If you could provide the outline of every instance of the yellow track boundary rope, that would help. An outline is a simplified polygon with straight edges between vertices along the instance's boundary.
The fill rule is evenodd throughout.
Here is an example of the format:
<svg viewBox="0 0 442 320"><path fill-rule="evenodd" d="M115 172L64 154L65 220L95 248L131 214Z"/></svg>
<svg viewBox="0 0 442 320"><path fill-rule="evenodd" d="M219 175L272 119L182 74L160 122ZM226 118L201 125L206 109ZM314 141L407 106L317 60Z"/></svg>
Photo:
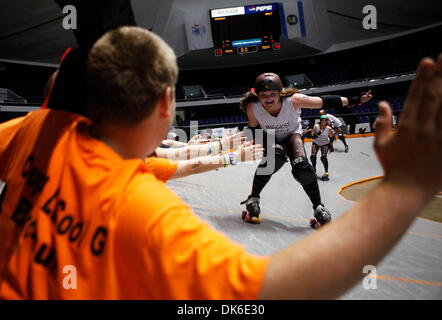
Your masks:
<svg viewBox="0 0 442 320"><path fill-rule="evenodd" d="M352 182L340 187L338 191L338 195L345 200L352 201L345 198L342 194L342 192L343 190L356 184L358 184L369 181L379 179L384 177L384 175L379 175L381 176L378 176L367 178Z"/></svg>

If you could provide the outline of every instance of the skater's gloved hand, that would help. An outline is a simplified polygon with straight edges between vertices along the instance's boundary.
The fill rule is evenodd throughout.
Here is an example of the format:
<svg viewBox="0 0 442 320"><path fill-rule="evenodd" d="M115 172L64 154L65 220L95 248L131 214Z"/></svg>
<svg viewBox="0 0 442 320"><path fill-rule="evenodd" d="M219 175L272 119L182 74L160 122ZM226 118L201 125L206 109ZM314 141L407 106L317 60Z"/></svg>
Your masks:
<svg viewBox="0 0 442 320"><path fill-rule="evenodd" d="M264 152L264 148L260 144L252 145L252 141L242 143L241 147L237 149L234 153L236 162L245 162L254 160L258 160L262 158Z"/></svg>
<svg viewBox="0 0 442 320"><path fill-rule="evenodd" d="M380 112L376 124L376 130L375 149L380 162L385 172L385 181L392 181L395 185L409 187L414 192L431 197L442 189L442 104L442 54L440 54L436 63L431 59L427 58L422 60L418 67L415 78L411 84L396 132L391 132L392 122L392 112L388 102L380 102L379 107Z"/></svg>
<svg viewBox="0 0 442 320"><path fill-rule="evenodd" d="M244 137L244 132L242 131L232 135L226 135L221 138L222 150L222 152L226 152L232 149L234 150L241 146L247 139L248 138Z"/></svg>
<svg viewBox="0 0 442 320"><path fill-rule="evenodd" d="M368 91L364 93L364 92L357 96L352 96L347 98L348 100L348 106L352 106L362 104L367 102L374 96L371 94L371 90Z"/></svg>
<svg viewBox="0 0 442 320"><path fill-rule="evenodd" d="M373 96L371 93L371 90L369 90L369 91L363 94L360 99L360 103L365 103L370 100Z"/></svg>

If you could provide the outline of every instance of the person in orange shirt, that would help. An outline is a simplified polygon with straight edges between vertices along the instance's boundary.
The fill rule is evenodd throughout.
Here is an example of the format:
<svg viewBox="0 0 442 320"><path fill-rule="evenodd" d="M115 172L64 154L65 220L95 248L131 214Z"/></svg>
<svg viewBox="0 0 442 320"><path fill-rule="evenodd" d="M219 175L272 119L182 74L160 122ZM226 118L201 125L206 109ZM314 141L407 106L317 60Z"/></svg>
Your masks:
<svg viewBox="0 0 442 320"><path fill-rule="evenodd" d="M175 111L174 90L177 74L176 57L168 45L153 33L137 27L122 27L107 33L97 41L89 53L86 71L89 119L80 115L58 110L42 109L0 125L0 299L227 299L336 298L356 284L364 275L361 271L365 265L376 265L399 240L418 214L441 187L442 169L437 164L442 155L441 132L437 129L442 123L442 54L436 64L428 58L422 61L410 90L397 132L391 133L391 110L387 103L381 103L375 148L385 172L385 179L362 200L333 222L276 254L264 257L248 254L245 249L204 223L143 164L145 154L152 154L169 129ZM407 153L410 147L417 152ZM422 132L427 139L421 140Z"/></svg>
<svg viewBox="0 0 442 320"><path fill-rule="evenodd" d="M222 298L243 299L256 298L268 258L247 254L244 248L233 244L228 238L202 222L194 213L155 176L143 162L145 154L151 154L159 144L169 127L175 109L174 90L178 72L175 55L166 43L149 31L133 27L124 27L105 34L89 53L87 68L88 86L88 119L78 114L52 109L42 109L0 125L0 177L2 198L0 220L0 299L218 299ZM76 270L75 288L71 288L64 282L66 270ZM123 84L131 88L130 97L115 89ZM113 64L118 61L127 61L122 67L128 72L118 72ZM144 72L140 72L134 57L143 58Z"/></svg>

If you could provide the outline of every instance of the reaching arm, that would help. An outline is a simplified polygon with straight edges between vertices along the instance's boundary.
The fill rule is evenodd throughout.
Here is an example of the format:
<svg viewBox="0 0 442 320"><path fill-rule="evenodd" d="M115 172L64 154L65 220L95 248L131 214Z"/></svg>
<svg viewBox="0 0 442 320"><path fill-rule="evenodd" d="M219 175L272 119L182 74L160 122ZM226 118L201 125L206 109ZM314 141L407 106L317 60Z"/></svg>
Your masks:
<svg viewBox="0 0 442 320"><path fill-rule="evenodd" d="M310 96L302 94L296 93L297 94L293 94L290 98L295 108L301 108L318 109L323 107L323 101L321 97Z"/></svg>
<svg viewBox="0 0 442 320"><path fill-rule="evenodd" d="M328 224L318 231L271 257L266 272L260 294L261 299L336 298L354 285L363 277L362 270L365 265L376 265L400 239L415 218L442 186L442 168L439 162L442 157L442 131L438 129L442 124L442 53L436 65L429 59L424 59L419 66L409 92L397 131L394 135L391 130L391 109L387 103L380 103L375 148L379 160L385 171L385 177L381 183L336 221Z"/></svg>
<svg viewBox="0 0 442 320"><path fill-rule="evenodd" d="M178 148L185 147L188 145L185 143L173 140L163 140L162 142L163 144L168 146L172 148Z"/></svg>
<svg viewBox="0 0 442 320"><path fill-rule="evenodd" d="M208 155L210 154L210 149L209 145L206 144L202 145L188 145L184 147L180 148L162 148L160 147L155 150L156 155L160 158L166 158L172 160L186 160Z"/></svg>
<svg viewBox="0 0 442 320"><path fill-rule="evenodd" d="M237 163L260 159L263 153L263 149L261 145L251 145L253 142L247 142L240 148L233 152L234 161L232 164L229 154L209 156L202 157L189 160L183 160L179 162L177 169L171 178L172 179L176 179L195 174L201 173L218 169L224 166L232 165Z"/></svg>
<svg viewBox="0 0 442 320"><path fill-rule="evenodd" d="M250 104L249 103L246 107L246 112L248 119L248 126L251 127L255 127L259 126L259 123L255 116L253 112L252 105Z"/></svg>
<svg viewBox="0 0 442 320"><path fill-rule="evenodd" d="M329 299L336 298L348 290L365 275L362 272L364 265L376 265L382 258L397 242L414 219L416 212L421 211L429 197L420 193L414 193L413 187L400 187L395 183L386 180L366 196L363 200L353 207L344 215L336 221L325 226L320 230L271 257L267 269L260 295L260 299Z"/></svg>
<svg viewBox="0 0 442 320"><path fill-rule="evenodd" d="M312 138L315 139L318 135L319 132L317 131L321 131L319 129L319 125L317 124L316 123L312 129Z"/></svg>
<svg viewBox="0 0 442 320"><path fill-rule="evenodd" d="M311 109L328 108L336 108L348 106L352 104L359 103L364 103L372 98L371 91L369 91L361 96L351 97L350 98L333 95L328 95L319 97L311 96L306 95L297 93L292 95L290 98L295 108L307 108Z"/></svg>
<svg viewBox="0 0 442 320"><path fill-rule="evenodd" d="M230 136L224 136L220 141L216 141L204 144L188 145L182 148L160 148L160 147L155 150L157 157L162 158L166 158L172 160L188 160L209 155L214 154L231 149L236 149L244 143L246 139L243 132L239 132Z"/></svg>
<svg viewBox="0 0 442 320"><path fill-rule="evenodd" d="M198 134L191 138L188 142L188 144L203 144L208 143L212 140L208 139L210 138L210 135L208 134Z"/></svg>
<svg viewBox="0 0 442 320"><path fill-rule="evenodd" d="M334 136L333 134L333 130L331 126L327 126L329 127L329 136L328 134L329 138L333 138Z"/></svg>

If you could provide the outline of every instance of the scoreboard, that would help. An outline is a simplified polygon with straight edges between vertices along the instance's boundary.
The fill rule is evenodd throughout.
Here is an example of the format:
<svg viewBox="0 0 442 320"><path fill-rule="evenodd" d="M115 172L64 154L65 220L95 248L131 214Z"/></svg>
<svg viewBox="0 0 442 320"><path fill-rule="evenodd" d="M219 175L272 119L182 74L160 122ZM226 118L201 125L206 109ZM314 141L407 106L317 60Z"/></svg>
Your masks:
<svg viewBox="0 0 442 320"><path fill-rule="evenodd" d="M282 22L281 17L284 17L282 3L271 3L269 4L263 4L210 10L211 25L214 48L214 55L220 56L255 53L265 51L280 50L280 39L282 31Z"/></svg>

